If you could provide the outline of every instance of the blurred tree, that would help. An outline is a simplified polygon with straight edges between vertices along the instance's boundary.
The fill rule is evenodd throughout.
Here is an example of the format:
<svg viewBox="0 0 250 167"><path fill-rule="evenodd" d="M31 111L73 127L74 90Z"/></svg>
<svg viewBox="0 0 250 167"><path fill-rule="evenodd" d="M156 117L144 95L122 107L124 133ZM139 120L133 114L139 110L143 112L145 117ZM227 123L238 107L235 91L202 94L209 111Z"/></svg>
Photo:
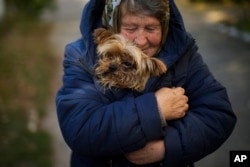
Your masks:
<svg viewBox="0 0 250 167"><path fill-rule="evenodd" d="M216 2L217 3L223 2L225 0L190 0L190 2L201 2L214 3Z"/></svg>
<svg viewBox="0 0 250 167"><path fill-rule="evenodd" d="M17 16L20 17L25 17L25 19L36 19L40 17L44 9L49 8L51 9L55 7L55 0L29 0L27 3L27 0L4 0L5 2L6 7L5 11L5 15L7 15L7 17L13 17Z"/></svg>
<svg viewBox="0 0 250 167"><path fill-rule="evenodd" d="M232 0L233 2L234 3L238 5L241 10L240 9L240 13L238 23L240 29L247 30L249 33L250 31L250 1L248 0Z"/></svg>
<svg viewBox="0 0 250 167"><path fill-rule="evenodd" d="M220 6L226 5L231 11L232 12L229 14L233 14L236 19L230 20L225 20L226 23L230 25L236 26L239 29L243 31L247 31L250 32L250 0L188 0L191 2L211 3L214 3ZM223 11L223 8L222 9Z"/></svg>
<svg viewBox="0 0 250 167"><path fill-rule="evenodd" d="M0 21L4 13L4 9L5 5L4 7L4 1L2 0L0 0Z"/></svg>
<svg viewBox="0 0 250 167"><path fill-rule="evenodd" d="M239 3L245 2L247 0L231 0L232 2Z"/></svg>

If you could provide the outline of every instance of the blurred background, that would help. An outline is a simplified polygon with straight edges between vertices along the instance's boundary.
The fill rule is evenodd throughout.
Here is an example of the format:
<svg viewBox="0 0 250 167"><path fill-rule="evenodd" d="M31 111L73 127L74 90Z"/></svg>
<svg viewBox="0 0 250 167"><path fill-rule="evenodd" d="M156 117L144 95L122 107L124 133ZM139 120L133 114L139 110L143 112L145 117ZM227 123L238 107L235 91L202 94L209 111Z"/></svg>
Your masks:
<svg viewBox="0 0 250 167"><path fill-rule="evenodd" d="M69 167L70 149L65 145L58 126L55 107L55 93L61 85L62 67L62 61L64 53L64 45L80 37L79 24L82 9L87 0L28 0L0 0L0 167ZM175 0L183 16L187 31L193 35L197 42L204 59L215 76L227 89L234 110L238 118L237 124L230 138L215 152L196 163L196 167L229 167L229 150L250 150L250 129L249 125L250 115L250 21L250 1L242 0Z"/></svg>

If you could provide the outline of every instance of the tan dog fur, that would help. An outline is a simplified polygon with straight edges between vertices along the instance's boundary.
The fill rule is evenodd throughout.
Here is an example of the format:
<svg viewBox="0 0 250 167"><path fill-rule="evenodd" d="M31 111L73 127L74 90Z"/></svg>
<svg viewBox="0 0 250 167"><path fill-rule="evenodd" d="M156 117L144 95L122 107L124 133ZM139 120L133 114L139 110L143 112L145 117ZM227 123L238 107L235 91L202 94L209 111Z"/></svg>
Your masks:
<svg viewBox="0 0 250 167"><path fill-rule="evenodd" d="M141 92L143 91L149 78L153 76L159 76L167 71L167 68L164 63L160 60L156 58L147 56L137 47L132 43L128 41L122 36L118 34L114 34L111 32L103 28L99 28L94 31L94 39L97 44L97 52L100 57L98 61L94 72L100 83L106 88L126 88Z"/></svg>

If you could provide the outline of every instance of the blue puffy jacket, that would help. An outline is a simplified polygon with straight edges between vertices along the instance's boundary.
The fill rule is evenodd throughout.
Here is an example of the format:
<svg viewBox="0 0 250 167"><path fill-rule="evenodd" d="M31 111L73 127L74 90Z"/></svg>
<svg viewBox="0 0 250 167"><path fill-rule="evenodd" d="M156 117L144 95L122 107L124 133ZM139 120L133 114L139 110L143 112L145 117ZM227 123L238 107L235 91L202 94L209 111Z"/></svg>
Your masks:
<svg viewBox="0 0 250 167"><path fill-rule="evenodd" d="M236 122L236 118L233 112L225 89L213 76L199 54L194 40L185 30L181 16L173 1L174 0L170 0L171 15L169 31L166 44L160 53L159 58L164 61L168 68L168 72L163 76L151 78L148 82L144 92L140 93L127 90L109 90L103 91L97 80L91 73L96 62L96 46L93 41L93 30L101 25L101 19L104 6L104 0L90 0L85 6L83 13L80 27L82 35L80 39L67 45L65 51L63 85L59 91L56 98L57 112L60 126L64 139L72 150L71 167L101 167L106 166L125 167L136 166L127 161L123 156L124 154L142 148L149 141L160 139L164 139L166 147L165 150L165 160L161 162L144 166L155 166L178 167L185 166L191 164L218 149L229 136L233 129ZM156 99L153 92L164 86L171 87L176 87L180 86L184 88L189 99L189 110L183 119L168 121L168 126L163 129L161 125L161 119L158 112Z"/></svg>

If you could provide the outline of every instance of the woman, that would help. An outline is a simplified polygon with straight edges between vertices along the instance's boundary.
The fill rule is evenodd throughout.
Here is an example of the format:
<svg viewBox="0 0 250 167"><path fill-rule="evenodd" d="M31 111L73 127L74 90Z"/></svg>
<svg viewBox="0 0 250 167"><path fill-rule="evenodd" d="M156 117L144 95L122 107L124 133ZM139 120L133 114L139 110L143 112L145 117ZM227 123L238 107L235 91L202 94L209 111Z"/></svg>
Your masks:
<svg viewBox="0 0 250 167"><path fill-rule="evenodd" d="M189 166L219 148L230 135L236 122L236 118L233 112L225 89L213 76L199 54L194 40L185 30L181 16L173 1L161 0L108 0L91 0L85 5L80 28L83 37L67 46L65 52L63 86L58 92L56 100L59 123L65 140L72 150L71 167L81 166L96 167L109 166L126 167L139 165L146 166L171 166L176 167ZM93 41L93 30L103 26L116 33L119 33L129 40L133 42L148 56L154 56L162 60L168 66L168 72L160 77L154 77L149 80L145 89L142 93L129 90L123 90L111 89L104 92L97 80L91 73L97 61L96 46Z"/></svg>

